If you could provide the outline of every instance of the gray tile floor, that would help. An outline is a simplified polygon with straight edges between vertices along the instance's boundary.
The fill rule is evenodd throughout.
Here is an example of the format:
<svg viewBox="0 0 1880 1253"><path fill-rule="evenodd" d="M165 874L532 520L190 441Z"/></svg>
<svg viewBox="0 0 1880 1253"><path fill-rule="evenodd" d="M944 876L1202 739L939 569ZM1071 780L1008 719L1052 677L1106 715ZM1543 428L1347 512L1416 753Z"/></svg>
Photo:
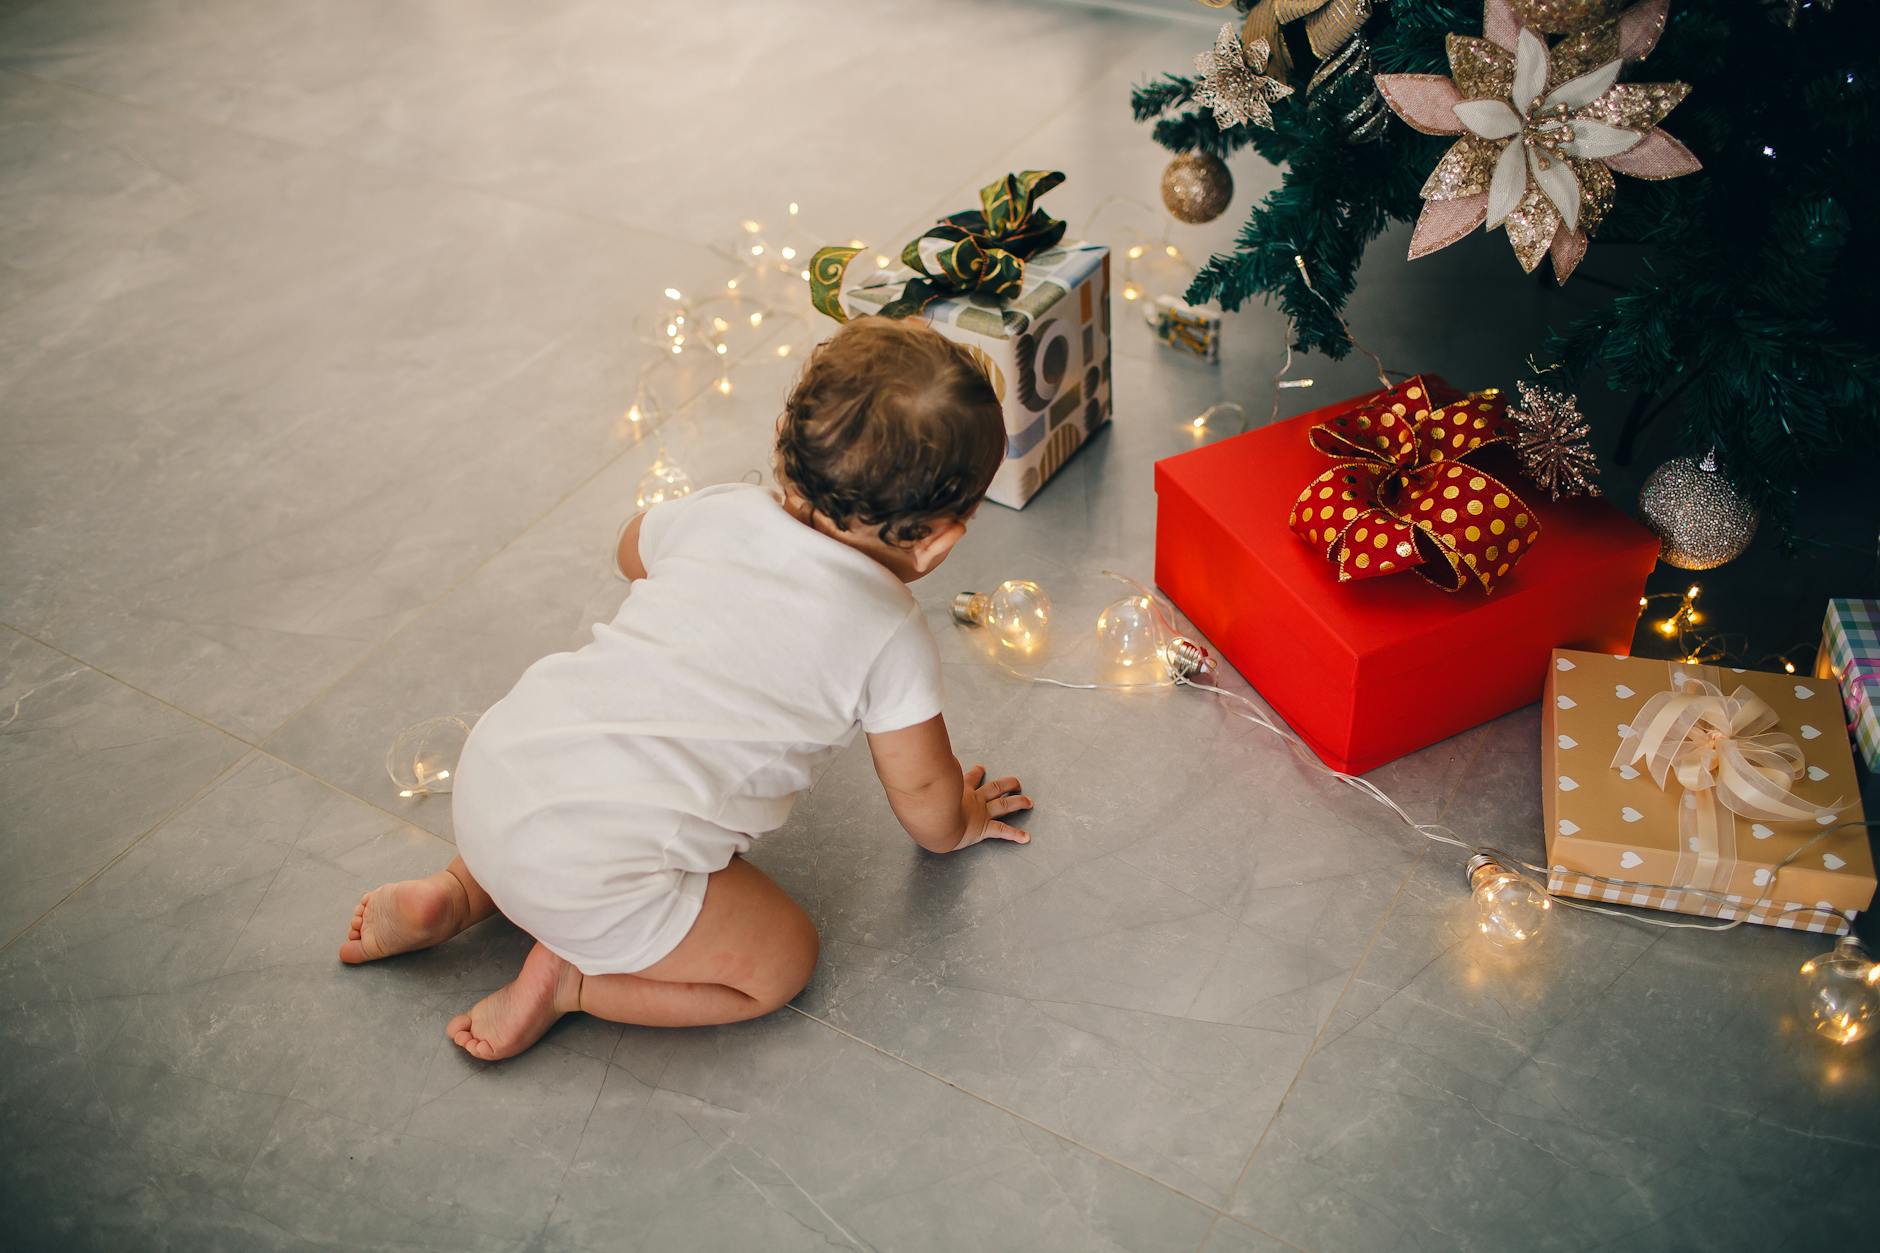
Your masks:
<svg viewBox="0 0 1880 1253"><path fill-rule="evenodd" d="M647 353L632 328L663 287L721 283L739 221L803 203L803 238L898 240L1008 167L1069 170L1051 208L1102 237L1162 223L1108 196L1151 198L1163 156L1127 118L1127 84L1191 57L1207 27L1058 5L993 3L478 4L0 1L0 622L0 1218L8 1248L1415 1250L1837 1248L1861 1243L1880 1171L1880 1083L1871 1054L1828 1055L1792 1021L1793 966L1820 941L1756 928L1712 936L1564 916L1538 951L1502 961L1469 941L1455 862L1192 693L1093 695L1020 686L987 665L942 613L952 591L1024 575L1046 583L1070 624L1106 600L1100 568L1150 571L1153 459L1194 444L1182 420L1222 397L1264 413L1281 327L1264 311L1234 319L1220 370L1162 356L1120 304L1116 422L1022 514L991 508L923 600L942 641L961 751L1022 774L1039 800L1032 845L928 859L898 834L860 752L845 757L754 859L804 902L825 934L823 966L796 1008L740 1028L660 1033L571 1018L522 1059L485 1067L442 1039L445 1017L507 979L528 941L498 921L429 954L344 970L332 954L360 890L449 856L448 802L399 800L380 766L390 736L419 716L486 707L536 655L574 644L620 597L603 554L644 470L662 453L705 482L757 469L805 320L737 354L729 396L680 371L656 432L622 421ZM1509 283L1493 240L1406 267L1398 239L1373 250L1353 318L1384 355L1469 382L1501 382L1576 295ZM1529 709L1390 766L1376 777L1418 812L1537 855L1536 716ZM1362 367L1313 361L1314 403L1360 390ZM1231 219L1172 237L1194 252L1231 237ZM1276 182L1253 160L1238 166L1241 205ZM1489 275L1494 303L1457 299Z"/></svg>

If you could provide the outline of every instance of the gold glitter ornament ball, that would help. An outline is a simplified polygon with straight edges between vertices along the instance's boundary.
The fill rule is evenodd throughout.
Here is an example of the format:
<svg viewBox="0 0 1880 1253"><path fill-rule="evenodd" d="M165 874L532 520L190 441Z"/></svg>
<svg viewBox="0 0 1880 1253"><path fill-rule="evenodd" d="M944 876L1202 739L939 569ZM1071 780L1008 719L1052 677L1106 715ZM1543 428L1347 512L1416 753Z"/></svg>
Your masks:
<svg viewBox="0 0 1880 1253"><path fill-rule="evenodd" d="M1661 562L1690 570L1709 570L1739 557L1756 534L1760 513L1733 488L1711 453L1701 458L1674 458L1653 471L1641 491L1639 503L1645 522L1662 538Z"/></svg>
<svg viewBox="0 0 1880 1253"><path fill-rule="evenodd" d="M1624 6L1623 0L1512 0L1512 8L1521 24L1536 31L1551 34L1582 31L1616 16Z"/></svg>
<svg viewBox="0 0 1880 1253"><path fill-rule="evenodd" d="M1230 171L1220 159L1206 153L1185 153L1175 157L1166 168L1161 180L1161 191L1165 206L1180 221L1193 224L1205 223L1219 216L1233 199L1233 182Z"/></svg>

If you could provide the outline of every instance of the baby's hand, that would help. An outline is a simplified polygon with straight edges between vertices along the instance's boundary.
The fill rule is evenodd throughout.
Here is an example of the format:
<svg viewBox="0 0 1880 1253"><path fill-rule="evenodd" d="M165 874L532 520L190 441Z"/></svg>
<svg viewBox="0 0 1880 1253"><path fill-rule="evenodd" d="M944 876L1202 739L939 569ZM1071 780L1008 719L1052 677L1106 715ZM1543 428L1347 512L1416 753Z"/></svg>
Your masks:
<svg viewBox="0 0 1880 1253"><path fill-rule="evenodd" d="M1010 814L1033 807L1031 800L1020 793L1020 781L1014 777L1005 777L987 781L985 767L976 765L964 772L963 806L966 817L966 832L952 851L957 851L988 839L1000 839L1020 843L1029 843L1029 833L998 820Z"/></svg>

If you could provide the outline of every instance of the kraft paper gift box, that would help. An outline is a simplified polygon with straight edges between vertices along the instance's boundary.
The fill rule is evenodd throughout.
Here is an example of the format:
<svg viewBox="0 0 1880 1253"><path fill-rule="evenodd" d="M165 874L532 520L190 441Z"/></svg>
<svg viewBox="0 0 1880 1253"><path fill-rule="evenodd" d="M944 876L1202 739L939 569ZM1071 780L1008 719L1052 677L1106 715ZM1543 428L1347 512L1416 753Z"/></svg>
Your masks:
<svg viewBox="0 0 1880 1253"><path fill-rule="evenodd" d="M973 294L936 299L918 314L951 339L966 345L987 371L1003 407L1007 434L1006 457L987 494L991 501L1021 509L1088 438L1111 419L1110 249L1100 244L1073 243L1054 247L1025 259L1022 289L1009 301ZM841 292L842 307L851 317L875 313L899 295L912 270L880 273Z"/></svg>
<svg viewBox="0 0 1880 1253"><path fill-rule="evenodd" d="M1870 770L1880 771L1880 601L1837 599L1829 602L1816 669L1817 677L1834 679L1839 685L1848 726Z"/></svg>
<svg viewBox="0 0 1880 1253"><path fill-rule="evenodd" d="M1839 694L1833 683L1815 678L1561 649L1554 652L1542 710L1542 786L1550 889L1567 896L1839 935L1872 900L1877 882L1869 842L1862 821L1853 757L1842 727ZM1730 812L1715 788L1687 790L1672 771L1661 789L1646 761L1614 760L1628 736L1647 734L1647 703L1660 693L1702 696L1691 681L1706 681L1725 699L1746 695L1761 701L1775 722L1751 731L1746 708L1736 744L1754 749L1750 735L1788 737L1799 756L1802 773L1789 785L1797 818L1761 819ZM1699 747L1699 761L1727 758L1708 721L1676 739ZM1721 756L1702 756L1705 735Z"/></svg>

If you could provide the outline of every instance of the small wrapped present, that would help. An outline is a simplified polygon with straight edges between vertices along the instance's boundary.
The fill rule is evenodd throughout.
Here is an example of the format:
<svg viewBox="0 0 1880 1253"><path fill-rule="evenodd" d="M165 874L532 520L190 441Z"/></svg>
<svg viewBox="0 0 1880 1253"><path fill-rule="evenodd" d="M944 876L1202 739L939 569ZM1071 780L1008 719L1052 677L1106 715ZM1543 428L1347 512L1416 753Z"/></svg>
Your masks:
<svg viewBox="0 0 1880 1253"><path fill-rule="evenodd" d="M1166 345L1212 363L1218 363L1220 347L1220 320L1218 316L1186 304L1172 296L1164 295L1144 306L1144 318L1156 339Z"/></svg>
<svg viewBox="0 0 1880 1253"><path fill-rule="evenodd" d="M1632 640L1641 592L1659 551L1656 536L1600 499L1541 500L1525 508L1497 504L1488 478L1505 482L1517 472L1505 448L1480 447L1463 463L1450 454L1468 451L1479 410L1467 414L1456 446L1454 423L1444 424L1444 458L1437 460L1433 425L1426 460L1445 476L1451 463L1466 470L1461 479L1435 478L1431 509L1411 509L1457 531L1459 547L1426 553L1423 527L1396 538L1411 550L1400 555L1389 532L1357 534L1359 512L1372 506L1340 497L1355 485L1328 481L1315 488L1310 523L1300 488L1324 474L1328 459L1309 439L1314 430L1363 413L1387 392L1341 402L1157 462L1156 581L1217 648L1330 766L1360 773L1538 699L1552 648L1562 645L1624 652ZM1433 375L1423 380L1437 409L1463 400L1461 394ZM1442 591L1450 575L1496 585L1493 596ZM1383 491L1395 490L1354 452L1340 460L1365 463L1352 473ZM1408 575L1419 558L1433 557L1438 584ZM1519 566L1509 562L1507 539L1519 537ZM1527 538L1539 530L1546 534L1529 555ZM1355 577L1376 568L1390 577ZM1296 527L1314 530L1308 546Z"/></svg>
<svg viewBox="0 0 1880 1253"><path fill-rule="evenodd" d="M1816 669L1817 677L1834 679L1838 683L1849 729L1869 769L1880 772L1880 601L1837 599L1829 602Z"/></svg>
<svg viewBox="0 0 1880 1253"><path fill-rule="evenodd" d="M1840 733L1838 692L1820 679L1559 649L1554 651L1542 713L1542 775L1550 890L1587 899L1839 935L1871 901L1877 883L1848 742Z"/></svg>
<svg viewBox="0 0 1880 1253"><path fill-rule="evenodd" d="M996 503L1020 509L1111 415L1110 249L1097 244L1061 242L1066 226L1035 206L1035 199L1064 180L1059 172L1025 171L982 188L980 208L950 215L905 246L900 269L879 272L851 287L845 283L849 262L864 249L848 246L822 248L809 265L812 304L838 321L866 314L925 317L941 333L967 346L985 369L1003 405L1008 436L1006 458L986 495Z"/></svg>

